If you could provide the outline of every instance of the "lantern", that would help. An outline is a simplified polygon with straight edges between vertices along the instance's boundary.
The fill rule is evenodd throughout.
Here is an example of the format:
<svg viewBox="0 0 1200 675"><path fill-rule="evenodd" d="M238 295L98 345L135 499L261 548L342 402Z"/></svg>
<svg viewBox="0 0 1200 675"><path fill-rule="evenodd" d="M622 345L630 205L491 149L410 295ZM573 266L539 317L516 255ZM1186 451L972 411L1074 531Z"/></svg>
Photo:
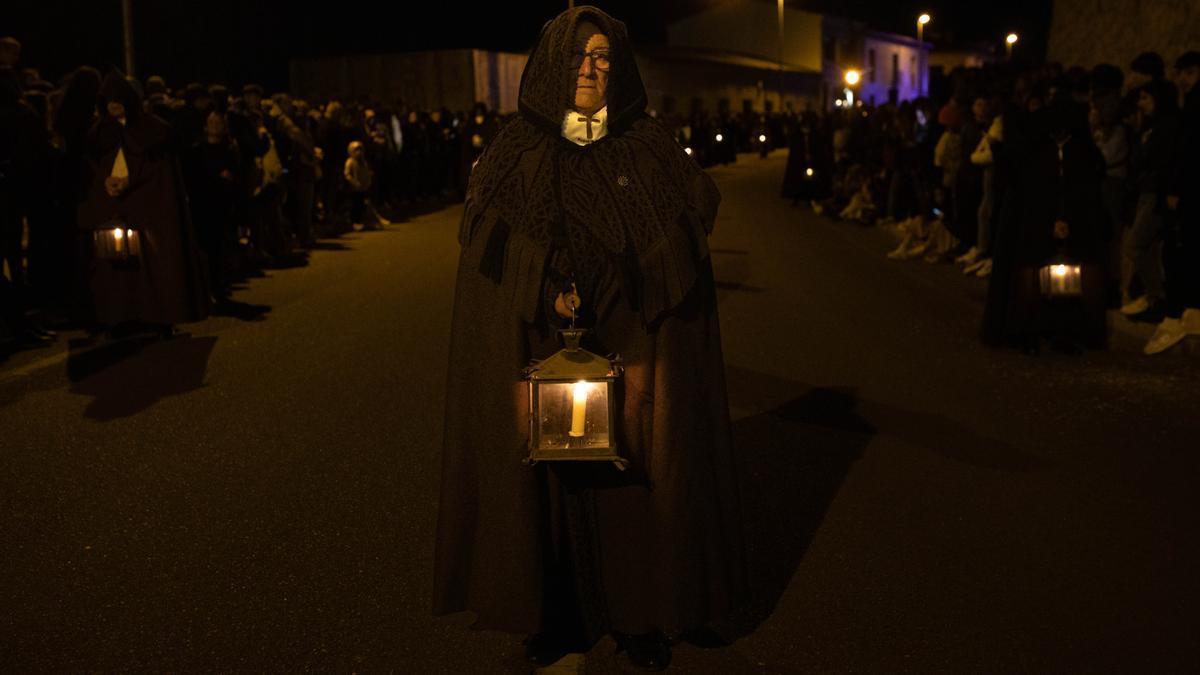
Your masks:
<svg viewBox="0 0 1200 675"><path fill-rule="evenodd" d="M1039 270L1040 289L1043 295L1048 298L1070 298L1079 297L1083 295L1081 266L1068 260L1067 258L1061 256L1050 261Z"/></svg>
<svg viewBox="0 0 1200 675"><path fill-rule="evenodd" d="M527 368L524 374L529 386L530 426L529 455L525 463L533 464L539 461L611 461L621 470L625 470L630 463L618 454L616 438L616 387L623 372L618 360L601 357L581 348L580 343L585 330L572 328L560 331L566 347L550 357Z"/></svg>
<svg viewBox="0 0 1200 675"><path fill-rule="evenodd" d="M136 266L140 263L142 248L141 236L138 231L119 221L115 221L107 224L102 228L93 231L96 255L98 259L105 260L114 263Z"/></svg>

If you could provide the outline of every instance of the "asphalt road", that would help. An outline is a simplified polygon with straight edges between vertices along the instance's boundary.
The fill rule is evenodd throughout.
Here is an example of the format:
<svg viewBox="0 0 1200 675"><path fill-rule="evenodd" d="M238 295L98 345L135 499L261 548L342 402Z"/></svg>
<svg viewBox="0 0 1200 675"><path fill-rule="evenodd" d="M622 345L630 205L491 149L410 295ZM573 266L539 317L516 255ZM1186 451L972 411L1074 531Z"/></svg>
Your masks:
<svg viewBox="0 0 1200 675"><path fill-rule="evenodd" d="M728 647L676 646L673 670L681 672L1193 672L1200 668L1200 522L1196 486L1200 473L1200 360L1183 353L1143 358L1128 337L1106 354L1028 356L982 348L975 339L985 286L946 267L885 259L891 240L880 231L822 220L777 198L784 158L781 153L713 171L725 197L712 243L757 602L740 639ZM469 617L433 619L429 607L443 390L459 207L323 244L304 268L275 271L238 294L258 320L221 317L186 327L191 336L164 343L122 342L89 349L56 347L16 355L0 365L0 671L202 671L523 672L519 637L469 630ZM606 640L586 655L587 672L619 672L625 665Z"/></svg>

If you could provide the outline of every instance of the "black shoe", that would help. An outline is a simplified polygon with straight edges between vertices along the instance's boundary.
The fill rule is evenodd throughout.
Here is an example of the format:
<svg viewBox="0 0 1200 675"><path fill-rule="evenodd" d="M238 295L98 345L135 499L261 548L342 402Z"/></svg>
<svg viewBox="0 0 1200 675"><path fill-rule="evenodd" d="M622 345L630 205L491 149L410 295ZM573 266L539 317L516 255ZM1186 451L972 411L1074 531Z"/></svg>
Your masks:
<svg viewBox="0 0 1200 675"><path fill-rule="evenodd" d="M661 632L655 631L646 634L638 635L628 635L620 633L613 634L618 644L618 652L625 651L631 663L641 669L651 671L663 671L669 666L671 658L670 642Z"/></svg>
<svg viewBox="0 0 1200 675"><path fill-rule="evenodd" d="M568 641L559 638L545 633L540 633L530 636L524 641L526 661L539 666L548 666L558 661L571 652L571 646Z"/></svg>
<svg viewBox="0 0 1200 675"><path fill-rule="evenodd" d="M1145 310L1139 313L1127 316L1130 321L1143 323L1158 324L1162 322L1166 316L1166 304L1161 301L1152 301L1149 307Z"/></svg>

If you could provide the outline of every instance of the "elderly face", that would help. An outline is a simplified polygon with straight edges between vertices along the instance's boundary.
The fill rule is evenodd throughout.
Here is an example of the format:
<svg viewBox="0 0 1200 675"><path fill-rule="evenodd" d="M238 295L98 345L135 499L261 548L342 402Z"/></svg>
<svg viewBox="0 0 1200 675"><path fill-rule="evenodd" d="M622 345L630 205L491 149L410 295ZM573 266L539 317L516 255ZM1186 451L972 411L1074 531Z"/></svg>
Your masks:
<svg viewBox="0 0 1200 675"><path fill-rule="evenodd" d="M584 49L585 54L579 64L575 97L575 108L582 113L591 114L605 106L610 63L610 44L607 36L597 33L588 40Z"/></svg>

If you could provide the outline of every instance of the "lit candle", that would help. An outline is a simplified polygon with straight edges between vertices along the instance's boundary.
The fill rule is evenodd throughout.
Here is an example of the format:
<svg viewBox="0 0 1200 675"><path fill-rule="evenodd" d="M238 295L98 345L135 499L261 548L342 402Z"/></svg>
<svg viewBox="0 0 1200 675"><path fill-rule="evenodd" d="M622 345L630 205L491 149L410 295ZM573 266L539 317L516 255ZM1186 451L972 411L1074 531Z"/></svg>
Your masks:
<svg viewBox="0 0 1200 675"><path fill-rule="evenodd" d="M590 387L589 383L581 381L576 383L573 387L573 396L574 400L573 405L572 424L569 433L569 437L580 438L585 435L584 428L585 423L587 398Z"/></svg>

